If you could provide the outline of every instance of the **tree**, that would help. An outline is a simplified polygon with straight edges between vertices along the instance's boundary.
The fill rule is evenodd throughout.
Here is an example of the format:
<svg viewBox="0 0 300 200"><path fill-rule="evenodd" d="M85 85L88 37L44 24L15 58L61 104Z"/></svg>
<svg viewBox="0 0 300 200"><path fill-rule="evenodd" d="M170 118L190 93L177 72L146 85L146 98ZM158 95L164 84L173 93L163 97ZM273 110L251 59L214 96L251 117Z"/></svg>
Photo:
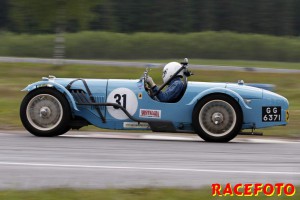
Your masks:
<svg viewBox="0 0 300 200"><path fill-rule="evenodd" d="M0 30L2 29L6 29L8 24L8 8L9 10L8 4L8 0L1 0L0 3Z"/></svg>
<svg viewBox="0 0 300 200"><path fill-rule="evenodd" d="M53 33L58 27L69 32L75 32L83 30L99 30L119 32L172 32L176 33L204 31L210 30L215 31L220 31L224 30L247 33L256 33L278 35L298 35L300 32L300 0L190 0L102 0L28 0L0 0L0 29L8 28L8 29L16 32L39 33Z"/></svg>
<svg viewBox="0 0 300 200"><path fill-rule="evenodd" d="M91 22L90 21L90 26L91 30L101 30L112 31L116 31L118 30L118 26L117 24L114 6L114 2L111 0L102 0L99 4L92 8L92 11L94 16Z"/></svg>
<svg viewBox="0 0 300 200"><path fill-rule="evenodd" d="M92 14L91 9L95 4L99 3L99 0L74 0L70 1L66 0L53 0L49 1L33 0L11 0L11 8L12 8L10 17L15 26L16 31L23 32L45 32L54 31L58 24L62 25L63 24L67 27L67 22L76 22L78 28L82 29L86 29L90 20L92 19Z"/></svg>

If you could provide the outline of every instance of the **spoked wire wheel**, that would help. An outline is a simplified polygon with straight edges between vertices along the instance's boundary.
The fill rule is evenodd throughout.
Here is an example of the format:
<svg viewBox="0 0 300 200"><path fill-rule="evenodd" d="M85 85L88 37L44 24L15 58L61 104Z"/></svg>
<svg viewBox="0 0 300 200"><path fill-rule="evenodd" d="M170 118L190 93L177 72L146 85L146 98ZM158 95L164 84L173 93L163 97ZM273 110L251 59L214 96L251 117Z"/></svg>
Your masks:
<svg viewBox="0 0 300 200"><path fill-rule="evenodd" d="M231 132L233 129L237 119L236 118L236 114L234 108L228 103L222 100L212 100L214 101L210 101L203 106L200 112L199 117L199 121L200 125L205 132L210 135L214 137L220 137L225 135Z"/></svg>
<svg viewBox="0 0 300 200"><path fill-rule="evenodd" d="M41 88L32 91L27 94L24 98L21 104L20 111L20 117L24 127L32 134L38 136L43 136L47 137L60 135L66 133L70 128L71 116L71 112L69 104L67 100L64 95L55 89L51 88Z"/></svg>
<svg viewBox="0 0 300 200"><path fill-rule="evenodd" d="M220 95L212 95L205 98L198 103L195 108L193 112L193 125L195 130L198 135L206 141L213 142L226 142L232 139L240 132L243 120L242 112L240 106L235 100L228 96L219 94Z"/></svg>
<svg viewBox="0 0 300 200"><path fill-rule="evenodd" d="M61 122L63 114L63 109L61 104L58 100L58 99L51 95L47 94L41 94L36 96L31 99L27 106L26 113L27 118L30 124L35 128L42 131L47 131L51 130L56 127Z"/></svg>

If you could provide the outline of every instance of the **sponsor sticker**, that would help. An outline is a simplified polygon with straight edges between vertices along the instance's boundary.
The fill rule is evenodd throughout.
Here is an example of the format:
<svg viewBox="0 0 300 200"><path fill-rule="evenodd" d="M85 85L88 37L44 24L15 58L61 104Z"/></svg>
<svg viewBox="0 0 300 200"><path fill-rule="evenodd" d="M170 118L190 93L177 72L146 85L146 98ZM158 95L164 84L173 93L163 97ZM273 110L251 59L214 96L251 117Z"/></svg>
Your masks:
<svg viewBox="0 0 300 200"><path fill-rule="evenodd" d="M145 109L140 109L140 111L139 116L143 118L151 118L160 119L161 117L161 110L157 110Z"/></svg>
<svg viewBox="0 0 300 200"><path fill-rule="evenodd" d="M132 122L124 122L123 125L124 128L137 128L137 129L141 128L145 129L150 127L149 126L148 123L144 123Z"/></svg>
<svg viewBox="0 0 300 200"><path fill-rule="evenodd" d="M138 95L138 99L142 99L143 95L142 97L142 93L139 93Z"/></svg>

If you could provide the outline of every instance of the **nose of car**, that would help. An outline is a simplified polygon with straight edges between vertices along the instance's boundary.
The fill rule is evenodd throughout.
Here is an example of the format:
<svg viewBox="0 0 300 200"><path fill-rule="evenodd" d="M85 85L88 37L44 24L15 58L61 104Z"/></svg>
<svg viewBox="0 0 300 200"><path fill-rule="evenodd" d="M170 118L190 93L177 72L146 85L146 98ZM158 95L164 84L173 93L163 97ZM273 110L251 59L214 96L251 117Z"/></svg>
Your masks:
<svg viewBox="0 0 300 200"><path fill-rule="evenodd" d="M263 99L268 99L266 100L273 101L271 102L275 105L278 104L285 105L286 108L288 108L289 104L288 100L284 97L280 95L270 91L264 90L263 91Z"/></svg>
<svg viewBox="0 0 300 200"><path fill-rule="evenodd" d="M259 88L243 85L231 84L227 84L226 87L227 88L232 90L236 92L242 96L242 98L247 99L262 99L263 95L262 94L262 90L264 90Z"/></svg>

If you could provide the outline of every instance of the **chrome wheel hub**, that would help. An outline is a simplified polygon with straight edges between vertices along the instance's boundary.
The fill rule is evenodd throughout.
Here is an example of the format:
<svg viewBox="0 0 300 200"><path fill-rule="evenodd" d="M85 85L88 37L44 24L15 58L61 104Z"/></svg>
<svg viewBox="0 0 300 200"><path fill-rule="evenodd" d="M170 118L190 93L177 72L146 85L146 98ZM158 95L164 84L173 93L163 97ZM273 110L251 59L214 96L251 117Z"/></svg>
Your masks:
<svg viewBox="0 0 300 200"><path fill-rule="evenodd" d="M223 121L223 117L222 113L217 112L213 114L212 117L212 122L216 125L221 124Z"/></svg>
<svg viewBox="0 0 300 200"><path fill-rule="evenodd" d="M42 107L40 110L40 117L44 118L48 118L51 114L51 111L49 107Z"/></svg>

